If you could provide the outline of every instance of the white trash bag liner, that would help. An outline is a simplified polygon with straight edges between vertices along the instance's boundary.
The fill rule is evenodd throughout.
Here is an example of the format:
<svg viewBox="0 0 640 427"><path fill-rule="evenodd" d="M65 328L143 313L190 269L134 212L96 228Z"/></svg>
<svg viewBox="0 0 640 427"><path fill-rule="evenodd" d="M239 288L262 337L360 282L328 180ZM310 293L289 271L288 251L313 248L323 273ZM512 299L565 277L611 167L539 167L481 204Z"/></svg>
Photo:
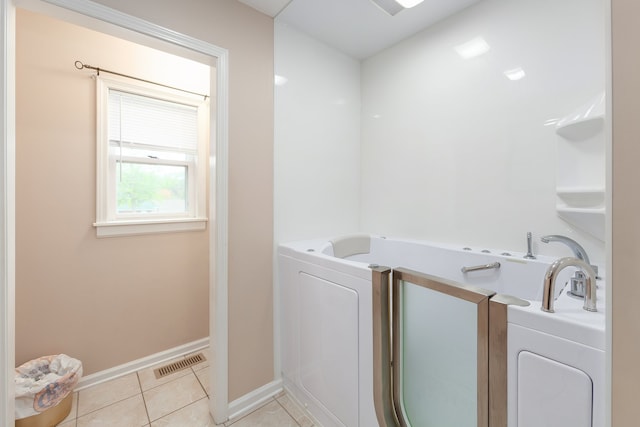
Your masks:
<svg viewBox="0 0 640 427"><path fill-rule="evenodd" d="M27 362L15 369L15 419L21 419L38 414L60 403L73 389L82 375L82 363L78 360L63 354L58 355L46 356Z"/></svg>

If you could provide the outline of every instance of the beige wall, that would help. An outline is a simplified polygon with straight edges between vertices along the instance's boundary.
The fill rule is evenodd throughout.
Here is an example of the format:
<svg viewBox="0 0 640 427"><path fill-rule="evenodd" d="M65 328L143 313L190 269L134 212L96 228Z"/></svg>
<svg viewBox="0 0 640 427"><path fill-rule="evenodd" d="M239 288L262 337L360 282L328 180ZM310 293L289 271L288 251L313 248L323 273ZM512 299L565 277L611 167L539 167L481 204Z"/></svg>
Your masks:
<svg viewBox="0 0 640 427"><path fill-rule="evenodd" d="M84 360L87 373L98 371L208 335L208 254L207 233L179 233L153 236L97 239L91 223L95 220L95 130L86 128L86 120L94 114L92 99L69 97L63 89L78 78L72 62L79 58L76 44L56 43L48 33L39 43L44 50L58 51L44 59L24 48L25 38L19 33L17 58L32 69L28 81L22 70L18 69L18 215L17 363L44 353L66 352ZM229 399L235 399L273 380L272 234L273 225L273 19L232 0L144 0L138 1L100 0L106 5L229 50L230 70L229 241ZM64 100L63 106L44 99L47 92ZM45 74L56 80L54 85L44 83ZM102 58L103 51L93 49L93 58ZM31 93L23 100L21 91ZM90 78L82 83L92 85Z"/></svg>
<svg viewBox="0 0 640 427"><path fill-rule="evenodd" d="M640 418L640 408L637 401L640 379L640 282L637 263L640 259L640 192L637 187L640 182L640 119L640 54L638 50L640 39L640 27L637 20L640 15L640 3L634 0L612 0L613 74L613 196L612 277L613 284L612 317L612 427L628 427L637 426Z"/></svg>
<svg viewBox="0 0 640 427"><path fill-rule="evenodd" d="M210 67L20 9L17 24L17 198L16 362L20 363L41 355L64 352L83 360L86 375L208 336L208 235L207 231L146 236L135 236L97 239L95 234L96 128L95 83L88 71L80 72L73 67L75 60L182 87L208 92Z"/></svg>
<svg viewBox="0 0 640 427"><path fill-rule="evenodd" d="M230 73L229 150L229 399L233 400L273 380L273 291L272 287L273 195L273 20L235 0L98 0L98 2L162 26L213 44L229 50Z"/></svg>

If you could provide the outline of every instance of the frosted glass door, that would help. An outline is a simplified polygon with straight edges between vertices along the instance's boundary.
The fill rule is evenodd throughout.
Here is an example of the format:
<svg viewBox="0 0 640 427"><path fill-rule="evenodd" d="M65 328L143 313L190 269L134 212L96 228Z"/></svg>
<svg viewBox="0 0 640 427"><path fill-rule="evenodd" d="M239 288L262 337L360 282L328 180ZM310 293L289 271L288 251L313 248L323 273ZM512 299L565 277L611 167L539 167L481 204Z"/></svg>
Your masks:
<svg viewBox="0 0 640 427"><path fill-rule="evenodd" d="M492 293L481 290L472 290L444 280L398 268L394 273L393 293L394 315L394 395L396 410L401 413L401 425L414 427L486 427L488 423L488 298Z"/></svg>

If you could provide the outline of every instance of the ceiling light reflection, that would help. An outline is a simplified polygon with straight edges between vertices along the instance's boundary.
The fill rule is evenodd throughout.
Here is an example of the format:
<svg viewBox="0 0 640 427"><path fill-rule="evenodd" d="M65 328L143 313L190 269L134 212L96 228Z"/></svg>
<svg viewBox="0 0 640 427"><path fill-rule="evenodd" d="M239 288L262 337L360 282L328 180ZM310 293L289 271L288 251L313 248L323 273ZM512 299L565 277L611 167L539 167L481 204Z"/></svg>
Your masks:
<svg viewBox="0 0 640 427"><path fill-rule="evenodd" d="M504 75L509 79L513 81L516 81L521 79L525 77L526 75L525 71L522 68L518 67L519 68L516 68L504 71Z"/></svg>
<svg viewBox="0 0 640 427"><path fill-rule="evenodd" d="M464 59L468 59L476 57L482 55L490 50L490 45L481 37L479 36L472 39L465 43L459 45L454 48L459 55Z"/></svg>
<svg viewBox="0 0 640 427"><path fill-rule="evenodd" d="M411 8L423 2L425 0L394 0L398 3L405 8Z"/></svg>

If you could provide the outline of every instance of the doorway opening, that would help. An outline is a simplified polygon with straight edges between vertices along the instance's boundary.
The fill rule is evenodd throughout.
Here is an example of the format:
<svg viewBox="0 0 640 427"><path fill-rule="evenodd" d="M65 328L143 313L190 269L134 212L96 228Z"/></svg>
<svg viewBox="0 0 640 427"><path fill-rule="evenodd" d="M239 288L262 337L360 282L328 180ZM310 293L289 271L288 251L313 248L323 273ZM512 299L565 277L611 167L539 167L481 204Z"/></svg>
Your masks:
<svg viewBox="0 0 640 427"><path fill-rule="evenodd" d="M188 241L196 232L167 234L141 237L141 240L161 239L166 245L147 245L147 251L164 257L171 254L158 254L159 247L170 248L187 252L181 262L185 270L197 275L204 284L195 292L200 300L205 302L199 310L204 313L197 329L210 337L209 344L215 357L210 366L211 390L210 410L217 422L226 420L228 407L227 390L227 317L226 296L227 180L227 152L228 54L225 49L182 35L147 22L121 13L109 8L74 0L64 1L63 9L44 2L30 0L21 2L2 1L3 16L18 17L17 28L8 26L3 47L15 48L19 59L21 54L20 44L26 40L19 36L21 14L41 14L42 18L89 29L101 37L118 38L122 43L139 45L145 49L154 50L158 56L175 56L185 63L200 64L210 69L207 93L212 92L209 120L210 125L209 152L207 165L208 175L206 192L208 197L208 220L207 231L201 233L197 244ZM62 76L67 72L61 68L46 71L42 66L37 85L29 85L38 97L43 89L58 93L60 110L67 109L69 113L66 120L62 123L67 134L63 136L64 144L57 145L51 140L60 137L44 131L48 126L37 125L38 121L50 124L55 121L55 114L41 114L30 109L31 102L23 103L21 89L16 87L16 124L8 120L5 124L10 134L17 131L17 141L10 137L6 140L8 152L18 149L18 165L17 176L8 176L9 200L12 194L18 197L18 216L21 212L23 187L29 188L29 173L22 174L20 167L22 160L40 163L33 171L47 174L56 173L69 183L74 181L73 174L79 169L87 171L95 166L95 156L91 157L87 151L79 153L69 141L73 139L84 140L84 148L95 149L95 131L91 137L78 131L80 117L87 114L95 116L95 98L84 99L84 103L74 103L72 97L54 83L47 82L46 75L69 81L80 79L85 87L94 85L89 76L74 69L72 60L67 77ZM40 218L47 217L47 205L57 208L66 206L65 223L84 222L83 230L78 229L54 236L61 227L60 221L50 227L54 232L49 237L65 244L78 258L78 262L53 263L49 266L59 273L75 276L74 280L85 278L85 285L62 289L54 284L39 283L51 292L61 291L73 293L78 299L67 308L52 306L52 311L67 309L74 311L76 320L95 314L94 308L101 306L115 318L131 309L122 306L117 307L119 288L123 291L122 281L113 281L109 284L104 283L97 287L103 294L94 303L82 304L77 301L91 301L92 293L88 274L74 275L85 266L88 246L97 243L100 247L96 252L103 262L94 262L94 274L99 275L107 271L125 267L129 263L135 264L135 257L126 257L115 263L109 261L109 248L117 253L117 238L96 239L95 230L91 222L95 221L95 212L91 221L80 220L80 212L95 209L95 198L81 196L82 192L95 187L95 179L85 178L89 181L80 181L81 192L70 190L66 196L60 196L55 199L43 200L39 210ZM13 365L28 354L29 338L23 340L22 325L26 324L18 312L17 326L12 320L8 322L3 331L2 353L14 355L16 350L22 352L26 345L27 351L15 358L7 356L3 367L6 379L12 378ZM38 240L23 241L20 231L40 222L21 217L18 221L17 242L8 235L7 248L17 243L17 265L5 254L9 293L15 292L15 283L12 276L18 272L18 284L26 270L20 268L20 262L27 261L29 245L38 245ZM75 60L94 62L88 56L107 62L123 59L122 50L88 49ZM28 133L28 129L41 135L31 135L40 141L33 152L21 151L27 147L20 146L22 136ZM4 402L7 426L12 422L12 392L7 388ZM166 66L155 68L160 75L150 80L161 80L172 72ZM98 371L104 366L113 365L118 356L110 361L97 361L90 370ZM150 266L143 272L139 271L131 277L132 281L159 268L157 262L154 267ZM159 346L171 347L175 345L161 332ZM3 64L6 69L15 69L17 64L8 54L8 60ZM157 314L163 311L159 306L155 308L151 297L146 307ZM12 91L1 93L9 106L14 100ZM9 214L5 225L13 233L17 228ZM8 308L5 312L13 313L15 303L8 298L3 301ZM101 340L100 331L93 331L94 340L97 344ZM142 67L146 61L135 54L129 60L138 60ZM118 331L136 328L129 322L129 328L120 327L112 329ZM147 293L142 285L140 289L134 289L132 293ZM18 347L14 345L12 334L16 332L16 325ZM61 156L59 161L46 156L47 151L54 156ZM128 240L126 246L131 246L133 236L123 238ZM178 75L192 74L187 70L182 70ZM42 239L43 233L36 233L35 239ZM186 310L189 302L183 301L182 309ZM124 356L119 363L125 363L130 356ZM178 289L181 283L179 278L174 277ZM18 302L26 296L20 294L21 288L18 293ZM37 186L33 185L29 191L38 192ZM8 157L7 161L15 167L15 161ZM144 350L138 349L139 357L144 356ZM49 47L58 47L64 52L66 45ZM75 40L81 45L88 40ZM27 130L20 130L25 121ZM10 185L17 177L17 186ZM4 209L11 210L12 206L8 204ZM95 65L110 68L103 63ZM30 64L37 69L39 64ZM192 264L200 264L198 269ZM74 49L68 49L70 55ZM89 93L95 95L95 89Z"/></svg>

